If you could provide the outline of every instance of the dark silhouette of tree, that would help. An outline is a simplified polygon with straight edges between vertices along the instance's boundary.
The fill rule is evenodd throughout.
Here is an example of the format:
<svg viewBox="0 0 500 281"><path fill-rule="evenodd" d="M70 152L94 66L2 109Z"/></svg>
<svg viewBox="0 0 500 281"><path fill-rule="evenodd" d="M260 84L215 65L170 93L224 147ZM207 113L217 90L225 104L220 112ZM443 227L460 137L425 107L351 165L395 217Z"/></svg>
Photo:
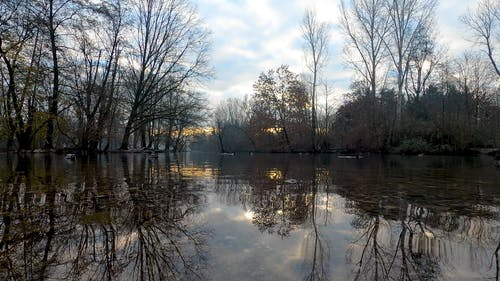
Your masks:
<svg viewBox="0 0 500 281"><path fill-rule="evenodd" d="M31 12L35 17L35 23L39 26L41 35L47 47L46 62L46 66L50 71L50 80L49 84L50 91L47 91L47 128L44 148L49 149L55 148L55 135L58 124L58 118L61 110L60 105L63 93L64 80L62 67L67 63L63 60L65 51L64 49L66 41L66 31L71 29L71 25L74 21L81 10L84 7L82 1L52 0L47 1L33 1L30 6Z"/></svg>
<svg viewBox="0 0 500 281"><path fill-rule="evenodd" d="M302 36L305 42L304 50L306 54L306 63L312 74L311 97L311 125L312 147L313 152L317 150L316 138L317 130L317 90L319 75L321 70L326 64L328 57L329 31L329 25L323 22L319 22L317 18L316 12L310 9L307 9L304 14L301 27Z"/></svg>
<svg viewBox="0 0 500 281"><path fill-rule="evenodd" d="M116 1L104 2L90 10L90 14L82 15L74 39L78 46L78 55L74 59L74 92L68 95L75 99L74 108L78 126L77 145L81 150L92 153L97 151L99 143L105 137L104 133L111 125L117 109L114 105L119 98L120 70L119 61L123 51L124 40L123 31L125 24L123 2ZM94 40L95 36L100 40Z"/></svg>
<svg viewBox="0 0 500 281"><path fill-rule="evenodd" d="M215 126L215 133L217 137L220 151L223 153L229 151L250 150L255 149L252 138L248 132L249 122L251 115L250 101L245 97L244 99L230 98L221 102L215 109L213 113L213 117Z"/></svg>
<svg viewBox="0 0 500 281"><path fill-rule="evenodd" d="M305 85L299 81L297 75L291 72L287 66L283 65L275 70L270 70L266 73L262 73L254 84L254 94L252 97L252 112L250 120L251 128L249 129L255 141L257 149L267 150L290 151L306 150L311 145L305 138L308 134L309 127L308 116L308 108L310 104Z"/></svg>
<svg viewBox="0 0 500 281"><path fill-rule="evenodd" d="M386 36L382 37L387 48L390 58L396 72L396 81L398 105L397 110L398 121L401 116L405 100L404 93L404 87L407 75L408 75L411 57L414 50L414 43L418 37L417 35L422 28L430 28L429 22L431 22L435 12L436 0L390 0L385 3L389 20L390 29Z"/></svg>
<svg viewBox="0 0 500 281"><path fill-rule="evenodd" d="M423 24L416 32L412 47L412 53L410 56L409 69L406 78L407 82L405 87L408 96L408 100L414 99L418 100L425 91L429 82L432 77L431 75L437 66L443 58L444 50L438 47L435 39L434 30ZM434 23L432 22L428 22L427 25Z"/></svg>
<svg viewBox="0 0 500 281"><path fill-rule="evenodd" d="M30 12L31 5L24 1L5 1L0 7L1 14L0 21L0 75L3 81L0 85L3 109L3 116L6 126L7 148L11 148L15 143L17 150L30 150L35 134L39 131L41 126L36 124L37 113L38 87L41 87L41 78L46 72L42 70L40 54L42 49L42 40L40 34L40 28L35 25L35 16Z"/></svg>
<svg viewBox="0 0 500 281"><path fill-rule="evenodd" d="M480 0L475 10L469 12L461 18L462 20L472 32L472 39L478 44L482 46L489 59L490 62L497 75L500 76L500 68L497 63L498 61L498 51L496 48L500 43L500 5L497 1L489 0Z"/></svg>
<svg viewBox="0 0 500 281"><path fill-rule="evenodd" d="M384 38L390 31L389 17L387 11L383 7L385 4L385 0L351 0L349 6L343 1L341 3L341 20L342 28L347 37L346 59L349 64L363 80L365 87L369 88L370 94L375 97L379 88L383 86L385 73L379 70L384 68L383 61L388 52L384 43Z"/></svg>
<svg viewBox="0 0 500 281"><path fill-rule="evenodd" d="M130 65L126 75L127 94L126 105L127 120L120 149L128 149L130 135L137 131L143 134L147 123L157 120L166 119L175 113L169 108L164 108L159 105L172 94L183 92L188 84L192 84L208 76L207 61L208 42L207 37L208 33L203 27L192 4L186 1L172 0L166 1L149 0L145 1L133 1L133 7L134 29L137 36L132 45L129 56Z"/></svg>

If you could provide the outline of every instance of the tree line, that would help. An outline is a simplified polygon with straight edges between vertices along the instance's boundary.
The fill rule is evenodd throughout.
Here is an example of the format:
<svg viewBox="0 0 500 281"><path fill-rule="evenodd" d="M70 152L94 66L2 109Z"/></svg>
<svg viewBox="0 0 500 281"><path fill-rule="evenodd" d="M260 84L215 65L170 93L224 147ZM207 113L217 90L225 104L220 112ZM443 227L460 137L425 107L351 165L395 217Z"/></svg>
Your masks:
<svg viewBox="0 0 500 281"><path fill-rule="evenodd" d="M303 39L307 73L296 74L285 64L264 72L255 80L251 97L226 99L209 111L206 98L196 89L213 74L209 65L210 35L191 1L175 0L74 0L4 0L0 5L0 144L4 149L22 151L40 149L70 148L90 152L135 148L183 150L190 141L193 148L218 149L223 152L244 151L309 152L348 150L354 151L449 152L465 151L473 147L498 147L500 136L498 45L500 41L500 5L494 0L480 0L475 8L461 18L465 37L478 47L453 58L439 42L435 16L437 0L348 0L340 1L340 22L346 44L344 61L354 72L351 89L340 107L333 107L331 77L326 77L324 70L330 61L328 53L331 25L319 21L314 10L306 10L299 28ZM213 134L193 138L193 128L210 127Z"/></svg>
<svg viewBox="0 0 500 281"><path fill-rule="evenodd" d="M332 107L330 86L322 71L328 60L329 24L318 21L314 10L306 10L301 25L308 73L301 75L293 74L286 65L262 73L254 84L254 91L250 98L224 100L217 107L213 116L215 127L214 141L223 152L244 150L286 152L351 151L360 152L364 151L414 153L450 153L465 152L478 147L498 147L500 140L500 74L498 66L500 38L500 3L490 0L480 0L472 10L460 18L466 39L475 43L475 48L454 56L450 55L446 47L438 43L439 31L435 28L437 0L349 0L340 2L340 22L345 41L344 62L354 73L350 90L338 108Z"/></svg>
<svg viewBox="0 0 500 281"><path fill-rule="evenodd" d="M207 113L205 98L196 90L197 86L212 74L208 64L209 32L197 14L195 6L190 1L176 0L101 0L97 1L77 0L73 1L61 0L5 0L0 3L0 130L2 146L10 150L50 149L69 147L89 152L103 151L112 148L183 146L185 141L183 130L202 121Z"/></svg>

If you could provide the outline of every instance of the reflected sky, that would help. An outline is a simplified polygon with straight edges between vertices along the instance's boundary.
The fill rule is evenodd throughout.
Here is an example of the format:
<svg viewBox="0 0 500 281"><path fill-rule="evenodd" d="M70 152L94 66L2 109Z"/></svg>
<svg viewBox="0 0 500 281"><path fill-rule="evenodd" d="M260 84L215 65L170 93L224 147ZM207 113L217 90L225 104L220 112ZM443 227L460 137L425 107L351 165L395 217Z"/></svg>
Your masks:
<svg viewBox="0 0 500 281"><path fill-rule="evenodd" d="M322 280L498 280L500 229L500 171L493 166L490 157L387 157L371 156L361 159L339 159L332 155L321 156L280 154L228 155L191 153L151 159L141 154L111 154L69 162L59 155L31 155L23 157L6 154L0 160L0 280Z"/></svg>

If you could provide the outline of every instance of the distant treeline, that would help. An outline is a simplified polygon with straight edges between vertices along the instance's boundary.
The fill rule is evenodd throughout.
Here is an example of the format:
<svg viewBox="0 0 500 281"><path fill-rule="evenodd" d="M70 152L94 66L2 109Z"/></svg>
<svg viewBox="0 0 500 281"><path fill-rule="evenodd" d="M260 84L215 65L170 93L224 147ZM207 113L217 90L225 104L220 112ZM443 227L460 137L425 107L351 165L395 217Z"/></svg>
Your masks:
<svg viewBox="0 0 500 281"><path fill-rule="evenodd" d="M329 151L419 153L462 153L478 147L498 147L500 143L500 96L498 92L490 92L470 86L466 83L476 84L477 81L469 81L469 77L462 77L451 72L448 77L443 77L442 82L432 83L424 89L421 95L413 96L405 102L399 117L397 110L397 98L395 89L384 89L373 97L368 88L363 88L360 84L346 97L346 101L331 115L319 114L316 149L321 152ZM262 74L254 86L256 93L249 99L230 99L223 102L215 112L216 134L209 136L199 137L193 145L194 149L211 150L219 148L224 152L247 151L292 152L309 152L313 150L311 137L310 106L305 84L298 80L288 81L276 81L268 74ZM477 65L475 71L482 71L486 68ZM287 67L280 67L278 73L285 71ZM285 86L278 90L275 85Z"/></svg>
<svg viewBox="0 0 500 281"><path fill-rule="evenodd" d="M317 21L314 12L306 11L301 29L305 43L306 65L311 72L301 76L291 73L286 65L263 73L254 84L254 93L250 98L225 100L217 108L214 115L215 134L199 140L197 148L217 145L221 151L321 152L326 151L421 153L466 153L472 148L500 147L500 71L498 66L500 39L500 1L480 0L475 8L460 18L466 39L476 43L476 48L454 57L449 55L446 48L438 43L435 19L436 0L341 0L341 24L346 44L344 61L355 73L350 91L344 98L340 106L333 107L330 80L320 77L327 58L325 47L329 39L326 25Z"/></svg>

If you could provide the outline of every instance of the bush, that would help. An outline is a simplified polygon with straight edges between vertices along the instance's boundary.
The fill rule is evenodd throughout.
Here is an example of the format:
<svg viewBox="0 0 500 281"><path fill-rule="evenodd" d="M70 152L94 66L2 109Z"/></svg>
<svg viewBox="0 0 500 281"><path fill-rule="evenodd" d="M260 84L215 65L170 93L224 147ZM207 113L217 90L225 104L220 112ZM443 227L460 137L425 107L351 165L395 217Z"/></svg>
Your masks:
<svg viewBox="0 0 500 281"><path fill-rule="evenodd" d="M400 145L393 149L395 153L406 154L415 154L424 153L424 152L428 153L433 151L432 146L431 144L430 144L425 140L421 138L411 138L413 139L404 140Z"/></svg>

